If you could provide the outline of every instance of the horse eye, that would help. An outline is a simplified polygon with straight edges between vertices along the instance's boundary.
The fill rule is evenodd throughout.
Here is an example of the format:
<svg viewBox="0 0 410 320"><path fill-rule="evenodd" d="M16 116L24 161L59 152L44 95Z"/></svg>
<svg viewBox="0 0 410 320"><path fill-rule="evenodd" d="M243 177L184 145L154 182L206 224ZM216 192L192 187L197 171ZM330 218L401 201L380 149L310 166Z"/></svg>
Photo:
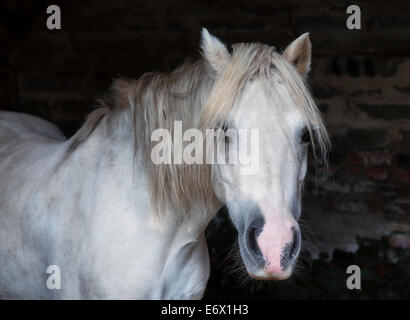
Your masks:
<svg viewBox="0 0 410 320"><path fill-rule="evenodd" d="M221 127L221 128L225 133L228 129L228 127L226 123L224 123Z"/></svg>
<svg viewBox="0 0 410 320"><path fill-rule="evenodd" d="M302 133L302 143L306 144L311 142L311 138L310 134L307 128L305 127Z"/></svg>
<svg viewBox="0 0 410 320"><path fill-rule="evenodd" d="M226 133L229 128L227 124L225 123L224 123L221 128L224 132L225 133ZM224 140L225 140L225 144L229 144L230 140L228 136L226 135L225 134Z"/></svg>

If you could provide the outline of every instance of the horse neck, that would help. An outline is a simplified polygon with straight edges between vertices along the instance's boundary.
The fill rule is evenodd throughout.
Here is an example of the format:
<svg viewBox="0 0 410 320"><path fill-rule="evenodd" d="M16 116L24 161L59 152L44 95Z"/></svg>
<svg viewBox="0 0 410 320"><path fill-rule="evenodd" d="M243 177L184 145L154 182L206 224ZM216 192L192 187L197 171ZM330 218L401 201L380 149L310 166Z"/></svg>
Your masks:
<svg viewBox="0 0 410 320"><path fill-rule="evenodd" d="M149 183L150 178L145 167L146 155L150 154L149 150L143 148L142 144L134 141L132 110L118 110L103 118L87 138L70 151L61 168L66 179L72 176L81 176L81 180L86 187L81 186L83 192L92 196L86 197L86 201L93 202L101 198L101 194L110 194L110 189L114 180L117 190L111 191L127 193L135 200L136 205L130 208L143 223L149 221L159 228L166 227L166 233L173 232L183 238L195 238L202 234L212 217L218 211L216 206L210 214L210 207L205 208L202 204L193 207L187 212L182 212L177 209L167 209L162 217L158 218L154 209L150 204ZM82 135L81 130L67 142L67 150L71 150L69 146L76 145L78 137ZM141 207L148 207L152 210L141 210ZM110 201L108 197L102 201ZM84 203L85 208L90 203ZM95 189L89 186L95 185ZM113 205L107 204L107 208Z"/></svg>
<svg viewBox="0 0 410 320"><path fill-rule="evenodd" d="M203 108L213 84L213 77L205 65L197 63L182 68L177 72L168 76L155 78L148 75L143 79L128 83L120 82L120 89L117 93L117 107L98 109L89 116L89 120L68 143L69 158L80 159L83 169L87 170L87 176L93 175L95 180L102 181L109 178L116 179L114 171L121 167L121 172L127 172L121 179L128 181L130 188L142 178L146 181L145 190L151 190L155 182L149 169L160 170L152 165L151 154L151 132L158 128L163 128L173 132L174 121L182 121L184 129L197 127ZM173 212L166 213L166 217L179 222L183 221L204 228L220 206L213 197L204 201L197 201L195 197L202 200L201 192L194 192L188 188L182 192L193 192L185 197L196 203L186 212L173 207ZM156 185L158 189L163 189L165 185ZM172 202L172 196L168 195L167 199ZM127 101L135 102L127 105ZM165 190L171 195L171 190ZM99 190L105 186L98 186ZM147 195L145 199L149 197L152 193Z"/></svg>
<svg viewBox="0 0 410 320"><path fill-rule="evenodd" d="M103 116L95 127L91 129L87 127L87 123L72 137L68 141L64 143L64 152L62 160L57 165L57 169L62 175L68 179L72 176L77 176L79 181L86 183L86 179L95 181L107 179L111 176L118 175L118 168L122 167L122 172L129 171L129 174L123 176L124 181L129 178L133 169L132 148L133 139L132 135L132 131L127 132L130 120L118 113ZM103 186L93 184L100 190ZM87 190L84 192L96 192L96 190ZM83 185L78 187L84 188Z"/></svg>
<svg viewBox="0 0 410 320"><path fill-rule="evenodd" d="M167 76L154 78L151 83L145 86L143 92L137 90L138 94L134 98L135 103L131 104L135 121L136 145L143 145L142 151L146 156L146 166L149 172L154 197L159 194L168 204L174 201L168 196L176 194L182 198L191 198L179 204L183 210L191 210L183 205L189 202L194 202L193 208L200 203L205 207L210 205L213 211L215 206L215 197L209 196L205 200L199 187L195 189L198 185L208 186L208 190L212 188L209 184L211 180L205 182L205 179L198 177L203 177L209 168L205 168L205 165L197 165L194 169L189 165L175 166L171 165L167 167L169 170L153 165L150 157L152 148L156 144L151 141L151 133L157 129L167 129L173 138L177 138L177 134L174 130L177 120L182 126L182 135L185 130L194 128L201 129L199 121L215 80L213 75L206 64L196 63L192 65L183 66L175 72ZM156 184L157 178L168 178L167 183L160 185ZM176 190L168 190L166 195L163 191L167 186ZM190 195L185 195L190 191Z"/></svg>

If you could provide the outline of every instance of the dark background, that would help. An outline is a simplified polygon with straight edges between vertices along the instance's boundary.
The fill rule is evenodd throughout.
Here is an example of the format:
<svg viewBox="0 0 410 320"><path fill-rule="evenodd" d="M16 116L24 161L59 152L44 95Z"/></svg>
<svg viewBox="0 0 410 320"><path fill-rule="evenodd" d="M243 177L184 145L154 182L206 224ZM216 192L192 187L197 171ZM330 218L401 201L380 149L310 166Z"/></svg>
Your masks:
<svg viewBox="0 0 410 320"><path fill-rule="evenodd" d="M235 259L227 255L235 241L236 234L225 213L221 212L207 230L212 264L212 272L205 298L341 298L345 299L392 298L410 298L410 58L410 2L401 0L345 1L302 0L274 1L262 0L236 1L142 1L130 0L108 1L87 0L53 1L14 1L0 0L0 109L26 112L43 117L59 125L68 137L77 130L96 99L105 93L113 79L122 76L136 78L148 71L170 71L189 57L198 57L200 29L203 25L227 44L238 42L261 42L275 46L280 50L302 33L310 32L313 48L312 72L309 80L315 97L324 115L333 143L328 171L311 166L304 201L304 219L311 230L303 233L317 250L319 259L301 263L303 270L286 282L264 283L249 280L231 271ZM62 30L46 29L46 7L51 4L59 4L62 12ZM346 267L354 263L361 267L362 290L347 290L346 285ZM351 4L359 5L362 12L362 30L346 29L346 7Z"/></svg>

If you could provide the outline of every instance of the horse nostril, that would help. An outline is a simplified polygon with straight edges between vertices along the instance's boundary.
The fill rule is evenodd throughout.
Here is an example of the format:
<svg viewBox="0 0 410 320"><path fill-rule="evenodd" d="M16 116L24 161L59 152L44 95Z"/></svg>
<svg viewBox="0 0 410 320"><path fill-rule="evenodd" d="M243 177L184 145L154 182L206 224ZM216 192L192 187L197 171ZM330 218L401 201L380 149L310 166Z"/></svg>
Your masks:
<svg viewBox="0 0 410 320"><path fill-rule="evenodd" d="M247 240L249 249L253 252L256 252L258 248L257 241L257 237L259 233L258 229L256 227L252 227L248 232L247 236L248 238Z"/></svg>
<svg viewBox="0 0 410 320"><path fill-rule="evenodd" d="M255 219L254 219L251 224L247 227L246 232L246 236L245 245L249 254L260 263L262 263L263 259L262 254L258 245L257 240L258 237L260 233L261 233L265 222L263 217L259 217Z"/></svg>
<svg viewBox="0 0 410 320"><path fill-rule="evenodd" d="M296 259L298 255L301 243L301 240L300 231L295 228L292 228L293 236L293 240L290 242L286 244L281 256L281 262L280 260L282 270L286 270L289 266L291 266Z"/></svg>
<svg viewBox="0 0 410 320"><path fill-rule="evenodd" d="M293 240L289 255L290 257L290 259L292 259L296 257L299 251L300 245L300 231L295 229L296 228L292 228L293 234Z"/></svg>

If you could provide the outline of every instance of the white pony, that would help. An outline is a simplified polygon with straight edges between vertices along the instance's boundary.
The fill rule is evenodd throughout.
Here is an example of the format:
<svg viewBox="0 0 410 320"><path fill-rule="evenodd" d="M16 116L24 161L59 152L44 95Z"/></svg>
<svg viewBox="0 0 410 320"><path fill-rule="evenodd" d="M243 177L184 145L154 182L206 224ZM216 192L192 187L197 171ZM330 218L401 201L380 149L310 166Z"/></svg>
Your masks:
<svg viewBox="0 0 410 320"><path fill-rule="evenodd" d="M203 29L201 44L203 60L183 66L168 75L149 73L134 81L119 80L114 83L110 96L100 101L101 106L89 115L84 125L74 136L67 140L56 126L33 116L9 112L0 112L0 299L201 299L209 276L209 258L204 230L221 206L225 204L238 233L238 241L244 265L251 276L258 279L285 279L290 276L300 249L301 237L298 222L301 212L301 190L307 168L308 142L316 143L325 154L329 138L304 80L310 68L311 46L308 34L301 35L280 54L272 47L260 44L234 44L232 53L216 38ZM155 165L149 156L154 145L150 135L157 127L171 130L175 121L181 121L184 128L231 128L258 129L260 133L259 171L252 175L240 175L241 164L169 164ZM49 287L47 278L61 275L60 286ZM55 273L47 274L48 266L56 266ZM230 148L229 139L225 139L226 147Z"/></svg>

